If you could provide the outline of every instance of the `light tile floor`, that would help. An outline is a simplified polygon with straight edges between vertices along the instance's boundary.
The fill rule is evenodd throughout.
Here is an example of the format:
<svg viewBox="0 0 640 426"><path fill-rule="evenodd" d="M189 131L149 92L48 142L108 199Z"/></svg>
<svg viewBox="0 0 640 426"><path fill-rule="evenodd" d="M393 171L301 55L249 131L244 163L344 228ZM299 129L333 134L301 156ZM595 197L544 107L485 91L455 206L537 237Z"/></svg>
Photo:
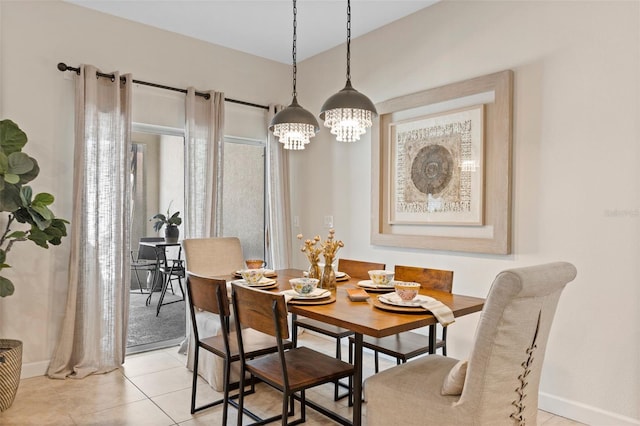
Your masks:
<svg viewBox="0 0 640 426"><path fill-rule="evenodd" d="M0 414L0 424L8 426L39 425L65 426L70 425L149 425L158 426L181 425L188 426L221 424L222 407L216 406L193 415L189 413L192 374L185 367L185 356L177 353L177 347L128 356L123 367L108 374L90 376L82 380L55 380L44 377L37 377L22 380L15 400L11 408ZM246 404L257 414L262 416L278 414L280 407L280 394L263 384L259 384L257 393L246 397ZM347 406L346 398L337 402L333 402L333 384L307 391L308 397L336 411L347 418L351 418L351 410ZM300 336L298 343L328 353L335 353L334 342L307 332ZM539 410L538 425L551 426L580 425L576 422ZM198 404L220 398L220 394L212 390L203 380L199 379ZM332 421L308 409L306 425L333 425ZM365 377L373 373L372 355L365 354L365 372ZM228 424L235 424L237 419L235 409L230 406ZM381 358L381 368L386 368L396 363ZM248 424L252 420L245 416L244 424ZM366 403L363 410L366 416Z"/></svg>

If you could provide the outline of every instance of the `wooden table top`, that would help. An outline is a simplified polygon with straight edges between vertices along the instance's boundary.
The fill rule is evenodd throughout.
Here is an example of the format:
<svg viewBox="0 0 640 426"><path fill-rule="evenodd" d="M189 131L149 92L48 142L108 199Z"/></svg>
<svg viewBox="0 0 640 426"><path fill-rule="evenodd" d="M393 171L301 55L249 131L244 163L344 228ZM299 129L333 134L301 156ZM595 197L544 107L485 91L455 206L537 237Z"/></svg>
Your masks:
<svg viewBox="0 0 640 426"><path fill-rule="evenodd" d="M335 293L336 300L334 303L319 305L288 305L288 309L292 313L348 329L358 333L375 337L382 337L438 323L431 313L407 313L391 312L374 307L372 301L379 293L370 293L370 298L363 302L354 302L349 299L346 292L346 288L356 288L358 283L362 279L352 278L347 281L337 283L337 289ZM474 297L452 294L444 292L421 289L420 294L431 296L440 301L451 308L456 318L482 310L484 299ZM302 271L294 269L277 270L278 287L272 290L280 291L290 289L289 279L302 276Z"/></svg>

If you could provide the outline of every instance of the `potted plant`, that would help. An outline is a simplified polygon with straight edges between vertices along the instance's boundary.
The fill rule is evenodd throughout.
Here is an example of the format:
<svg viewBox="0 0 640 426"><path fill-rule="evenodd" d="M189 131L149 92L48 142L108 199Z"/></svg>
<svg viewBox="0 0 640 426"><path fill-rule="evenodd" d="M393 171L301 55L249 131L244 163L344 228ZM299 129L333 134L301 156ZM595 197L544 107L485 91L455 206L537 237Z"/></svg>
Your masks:
<svg viewBox="0 0 640 426"><path fill-rule="evenodd" d="M178 242L179 236L179 230L178 226L182 224L182 220L180 217L180 212L178 211L172 214L170 212L171 202L168 208L166 214L159 213L153 216L150 220L155 220L154 225L154 231L159 232L165 225L165 234L164 238L167 243L174 243Z"/></svg>
<svg viewBox="0 0 640 426"><path fill-rule="evenodd" d="M40 171L37 161L21 151L28 141L26 134L11 120L5 119L0 121L0 213L7 212L5 229L0 231L0 271L11 267L7 262L7 255L16 242L31 241L46 250L50 245L59 245L63 237L67 235L66 228L68 221L56 217L49 207L54 201L53 195L46 193L33 194L32 188L26 184L35 179ZM0 413L11 406L18 387L21 367L22 341L8 339L0 339ZM0 298L12 295L15 290L14 282L0 275ZM25 229L12 229L19 224L23 224Z"/></svg>

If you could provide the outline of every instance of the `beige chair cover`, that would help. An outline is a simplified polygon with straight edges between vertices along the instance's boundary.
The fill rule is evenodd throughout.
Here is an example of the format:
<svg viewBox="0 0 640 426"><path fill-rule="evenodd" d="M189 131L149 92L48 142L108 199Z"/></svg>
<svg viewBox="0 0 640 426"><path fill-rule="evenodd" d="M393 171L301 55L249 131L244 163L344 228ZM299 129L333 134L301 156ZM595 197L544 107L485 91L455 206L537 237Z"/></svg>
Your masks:
<svg viewBox="0 0 640 426"><path fill-rule="evenodd" d="M528 424L536 425L537 419L539 383L549 332L560 295L566 284L576 277L576 268L568 263L558 262L549 264L506 270L497 276L490 290L480 318L461 395L441 395L443 383L458 360L436 355L430 355L387 370L368 379L365 383L367 406L367 425L372 426L396 424L409 425L518 425Z"/></svg>
<svg viewBox="0 0 640 426"><path fill-rule="evenodd" d="M208 238L186 239L182 242L185 255L187 271L200 275L210 277L218 277L231 275L236 271L242 269L244 260L240 240L234 237ZM223 391L223 375L224 363L222 359L206 351L201 351L199 359L198 373L217 391ZM200 334L200 339L220 334L220 324L218 316L207 312L196 313L196 320ZM190 332L188 337L187 360L187 368L193 371L194 349L193 333ZM231 382L237 381L239 377L239 366L235 362L232 366ZM188 328L191 329L190 319Z"/></svg>

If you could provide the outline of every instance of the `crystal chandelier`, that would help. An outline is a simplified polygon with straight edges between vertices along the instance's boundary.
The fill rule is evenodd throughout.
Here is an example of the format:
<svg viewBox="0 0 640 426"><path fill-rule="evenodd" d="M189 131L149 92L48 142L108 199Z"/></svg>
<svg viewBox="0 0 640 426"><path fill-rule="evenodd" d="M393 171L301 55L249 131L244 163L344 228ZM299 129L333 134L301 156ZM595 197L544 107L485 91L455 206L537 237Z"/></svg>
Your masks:
<svg viewBox="0 0 640 426"><path fill-rule="evenodd" d="M297 69L296 60L296 43L297 13L296 0L293 0L293 47L292 51L293 67L293 99L291 104L276 114L271 121L269 128L284 146L285 149L292 150L300 150L305 149L305 145L309 143L311 137L314 137L319 130L319 126L315 116L297 103L296 80Z"/></svg>
<svg viewBox="0 0 640 426"><path fill-rule="evenodd" d="M323 105L321 109L320 118L324 121L324 125L331 129L331 133L335 135L337 140L341 142L353 142L359 140L361 135L366 133L367 129L372 126L372 119L378 115L375 106L368 97L354 89L351 84L350 65L351 18L351 13L350 0L347 0L347 79L345 87L340 91L329 98Z"/></svg>

